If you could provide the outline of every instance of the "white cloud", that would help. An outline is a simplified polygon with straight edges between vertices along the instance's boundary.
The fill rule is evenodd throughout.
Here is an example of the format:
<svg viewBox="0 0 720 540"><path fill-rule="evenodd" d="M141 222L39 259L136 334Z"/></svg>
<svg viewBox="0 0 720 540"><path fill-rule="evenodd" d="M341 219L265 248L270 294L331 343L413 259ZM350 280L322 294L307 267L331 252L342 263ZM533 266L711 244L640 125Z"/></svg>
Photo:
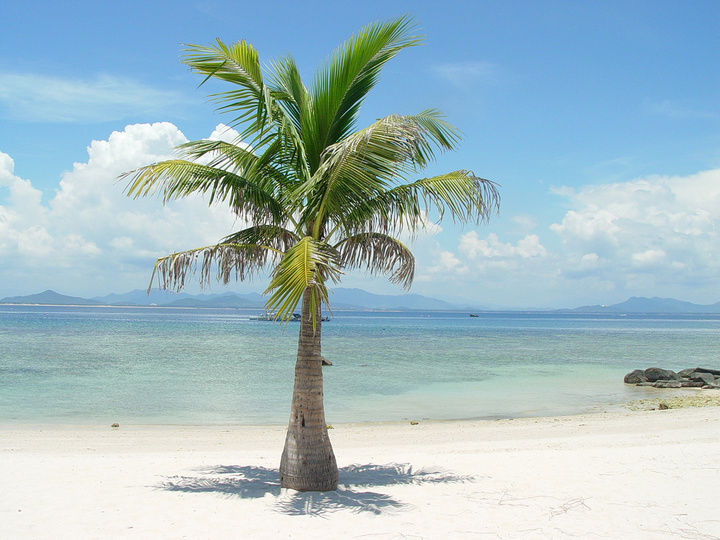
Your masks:
<svg viewBox="0 0 720 540"><path fill-rule="evenodd" d="M632 254L632 261L634 265L641 267L645 266L650 267L655 266L664 261L666 257L665 251L661 249L651 249L641 252Z"/></svg>
<svg viewBox="0 0 720 540"><path fill-rule="evenodd" d="M564 215L548 228L537 227L535 216L523 215L511 219L513 231L502 233L471 230L454 237L454 228L445 231L425 216L426 226L412 246L417 258L416 292L433 296L454 295L478 302L522 306L562 306L621 301L632 295L671 296L701 303L717 302L720 270L720 169L683 177L658 176L602 185L553 189L563 199ZM187 140L172 123L132 125L88 146L88 159L62 175L54 193L46 197L27 180L15 175L13 159L0 151L0 295L25 294L52 287L68 294L107 294L145 286L157 256L213 243L240 226L225 206L209 207L199 195L165 205L156 197L131 200L123 194L127 182L117 180L119 174L172 156L172 149ZM210 137L232 141L236 133L219 124Z"/></svg>
<svg viewBox="0 0 720 540"><path fill-rule="evenodd" d="M149 278L155 258L171 252L212 244L232 231L236 218L223 206L210 206L199 196L192 196L163 205L157 197L132 200L123 194L127 181L117 179L122 173L172 156L172 148L186 141L184 135L171 123L129 125L122 132L114 132L104 141L93 141L88 149L88 162L74 164L72 170L64 173L53 196L44 202L41 194L30 182L13 175L14 164L9 156L0 152L0 202L6 190L10 192L0 210L0 268L10 281L15 274L20 280L24 273L37 280L44 280L43 284L32 284L32 292L48 286L67 292L84 287L95 287L99 293L142 287ZM10 294L12 284L5 281L4 288Z"/></svg>
<svg viewBox="0 0 720 540"><path fill-rule="evenodd" d="M648 290L654 287L663 288L665 295L686 293L694 288L697 292L720 275L720 170L712 170L685 177L656 176L627 182L585 187L577 190L555 190L567 197L574 208L566 213L561 222L553 224L550 228L562 240L563 252L560 263L565 275L570 278L589 277L612 282L619 288L635 286ZM588 265L587 253L592 253L596 265Z"/></svg>
<svg viewBox="0 0 720 540"><path fill-rule="evenodd" d="M468 266L464 264L450 251L442 251L436 261L436 264L426 269L427 274L444 274L462 275L466 274L469 270Z"/></svg>
<svg viewBox="0 0 720 540"><path fill-rule="evenodd" d="M8 115L27 121L63 123L70 122L92 122L116 120L127 118L132 114L157 114L168 111L179 106L189 106L192 102L176 92L155 89L132 80L105 75L99 75L90 80L72 79L27 73L0 73L0 104L5 106Z"/></svg>
<svg viewBox="0 0 720 540"><path fill-rule="evenodd" d="M461 235L454 250L439 246L431 257L423 253L418 258L419 288L426 294L434 294L428 287L456 294L459 289L480 304L486 302L509 306L569 306L596 303L618 303L632 296L669 296L700 303L712 303L720 300L720 170L711 170L684 177L656 176L629 181L573 188L563 187L552 190L564 198L565 212L561 219L535 234L524 234L535 221L529 216L511 220L522 227L504 234L494 232L484 235L473 229Z"/></svg>
<svg viewBox="0 0 720 540"><path fill-rule="evenodd" d="M487 260L508 259L512 259L517 257L525 259L532 257L540 257L546 255L546 250L540 243L538 235L527 235L518 241L516 245L506 242L501 242L497 234L491 233L484 239L480 238L477 232L473 230L461 236L459 246L459 251L469 259L480 262Z"/></svg>

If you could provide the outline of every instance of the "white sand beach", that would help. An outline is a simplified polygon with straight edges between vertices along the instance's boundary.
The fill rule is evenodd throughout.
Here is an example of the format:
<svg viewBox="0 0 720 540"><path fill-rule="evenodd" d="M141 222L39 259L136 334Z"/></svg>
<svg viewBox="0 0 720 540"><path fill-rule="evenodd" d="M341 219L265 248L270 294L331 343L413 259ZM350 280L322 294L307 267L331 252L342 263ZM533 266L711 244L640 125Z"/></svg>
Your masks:
<svg viewBox="0 0 720 540"><path fill-rule="evenodd" d="M538 538L720 538L720 407L624 412L554 418L388 424L337 425L330 431L340 470L340 489L331 493L300 493L279 489L277 469L285 431L282 427L181 427L171 426L69 427L0 426L0 539L56 538L363 538L372 539L427 538L491 539Z"/></svg>

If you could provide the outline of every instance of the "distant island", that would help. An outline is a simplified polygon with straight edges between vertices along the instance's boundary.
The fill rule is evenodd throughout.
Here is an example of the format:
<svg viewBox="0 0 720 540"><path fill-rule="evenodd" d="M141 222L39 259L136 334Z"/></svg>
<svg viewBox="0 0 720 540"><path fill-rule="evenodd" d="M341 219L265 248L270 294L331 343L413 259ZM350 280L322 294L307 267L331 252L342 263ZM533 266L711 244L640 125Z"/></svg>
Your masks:
<svg viewBox="0 0 720 540"><path fill-rule="evenodd" d="M463 306L416 294L390 295L378 295L360 289L338 288L332 291L330 299L333 308L339 310L454 311L486 312L493 311L528 311L566 313L611 313L615 314L662 313L668 314L693 313L720 314L720 302L708 305L701 305L669 298L632 297L626 301L618 304L584 306L572 309L492 309L481 306ZM35 294L1 298L0 304L74 305L83 306L145 306L197 308L231 308L264 309L265 299L258 293L241 294L232 292L195 295L156 290L149 293L143 290L135 290L122 294L111 294L101 297L85 298L63 295L51 290Z"/></svg>
<svg viewBox="0 0 720 540"><path fill-rule="evenodd" d="M218 294L203 294L193 295L186 293L174 293L166 291L154 290L149 293L143 290L135 290L122 294L111 294L101 297L85 298L63 295L51 290L25 296L7 297L0 299L0 304L76 305L85 306L148 306L171 307L212 308L251 308L264 309L265 299L258 293L241 294L232 292ZM440 300L415 294L393 295L377 295L358 289L336 288L331 293L331 301L333 309L348 310L422 310L447 311L466 310L471 308L459 306ZM485 308L474 307L480 310Z"/></svg>

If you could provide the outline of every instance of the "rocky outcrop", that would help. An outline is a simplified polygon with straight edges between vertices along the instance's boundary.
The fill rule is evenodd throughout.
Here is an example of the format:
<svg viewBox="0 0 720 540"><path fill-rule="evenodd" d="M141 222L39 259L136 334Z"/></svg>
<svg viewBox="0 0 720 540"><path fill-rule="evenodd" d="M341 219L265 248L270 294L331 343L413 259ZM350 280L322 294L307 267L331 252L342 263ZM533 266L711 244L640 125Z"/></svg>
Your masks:
<svg viewBox="0 0 720 540"><path fill-rule="evenodd" d="M643 383L647 382L647 378L645 375L644 370L637 369L632 372L627 374L624 378L624 382L628 384L636 384Z"/></svg>
<svg viewBox="0 0 720 540"><path fill-rule="evenodd" d="M680 381L680 376L673 371L655 367L652 367L645 370L644 374L648 382L667 381Z"/></svg>
<svg viewBox="0 0 720 540"><path fill-rule="evenodd" d="M655 367L652 367L644 370L637 369L626 375L623 381L627 384L634 384L638 386L652 386L658 388L674 388L693 387L707 389L720 388L720 370L709 369L705 368L693 368L685 369L677 373L673 371Z"/></svg>

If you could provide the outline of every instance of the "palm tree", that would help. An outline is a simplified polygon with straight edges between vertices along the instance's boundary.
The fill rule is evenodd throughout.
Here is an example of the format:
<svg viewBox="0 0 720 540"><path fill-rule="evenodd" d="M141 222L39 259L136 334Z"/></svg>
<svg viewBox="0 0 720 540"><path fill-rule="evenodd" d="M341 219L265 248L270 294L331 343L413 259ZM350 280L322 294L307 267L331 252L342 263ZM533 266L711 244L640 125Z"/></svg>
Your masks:
<svg viewBox="0 0 720 540"><path fill-rule="evenodd" d="M336 50L316 72L311 87L304 86L294 59L286 55L262 70L255 49L243 40L228 47L219 40L212 46L188 45L182 60L196 73L233 84L232 89L212 96L220 111L233 114L232 126L242 130L235 143L205 140L189 142L178 147L179 158L161 162L124 174L129 180L127 195L138 197L160 192L165 202L197 192L207 195L209 204L226 203L244 225L242 229L213 245L176 253L157 259L152 279L163 289L182 289L189 275L198 271L200 283L206 286L215 272L218 281L247 280L264 270L272 270L266 307L286 321L301 301L301 320L290 421L280 467L281 486L302 491L325 491L337 488L337 468L324 417L321 351L321 305L329 305L328 284L337 282L344 270L363 269L384 275L408 289L414 277L414 256L396 236L403 231L413 233L424 226L429 211L441 219L446 212L458 222L482 222L499 206L496 185L467 171L457 171L428 178L410 180L434 159L434 151L454 149L460 134L433 109L413 116L389 115L361 130L355 124L362 101L378 80L382 67L402 49L420 44L421 38L409 34L413 22L406 17L366 26Z"/></svg>

